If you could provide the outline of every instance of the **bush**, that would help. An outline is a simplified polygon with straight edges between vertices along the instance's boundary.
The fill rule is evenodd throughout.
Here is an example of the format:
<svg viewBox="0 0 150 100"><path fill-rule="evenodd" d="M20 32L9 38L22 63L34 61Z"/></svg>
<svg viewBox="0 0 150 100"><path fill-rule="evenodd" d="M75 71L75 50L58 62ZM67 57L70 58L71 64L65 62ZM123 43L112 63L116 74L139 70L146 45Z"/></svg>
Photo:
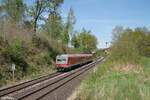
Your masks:
<svg viewBox="0 0 150 100"><path fill-rule="evenodd" d="M27 69L29 65L28 64L26 61L26 55L27 57L26 53L25 49L26 50L23 46L23 43L18 39L16 39L14 40L7 45L9 46L5 48L3 52L3 56L6 57L4 58L9 60L9 64L10 64L14 63L16 66L18 70L18 73L19 71L22 75L22 76L27 73Z"/></svg>
<svg viewBox="0 0 150 100"><path fill-rule="evenodd" d="M144 54L148 55L148 47L147 47L144 45L145 41L143 40L147 38L146 34L142 31L136 30L134 31L130 29L125 29L127 30L123 30L121 33L117 33L120 35L115 39L114 38L113 44L111 48L111 54L112 59L123 62L126 62L137 63L138 60L140 55L142 55L143 52ZM150 44L147 42L146 42L146 43Z"/></svg>
<svg viewBox="0 0 150 100"><path fill-rule="evenodd" d="M12 77L11 66L13 62L16 65L15 80L19 80L23 78L24 77L30 76L30 75L34 76L43 72L41 71L46 69L50 70L51 68L51 71L54 70L53 67L48 67L53 65L52 64L52 63L56 56L58 52L59 51L55 50L50 46L49 41L42 39L44 40L38 40L38 38L41 39L40 37L33 38L37 39L36 42L29 42L29 41L26 43L19 38L17 38L9 40L4 40L4 39L1 35L0 40L0 66L1 64L0 71L0 85L6 84L9 80L12 80Z"/></svg>
<svg viewBox="0 0 150 100"><path fill-rule="evenodd" d="M142 37L140 42L139 40L138 47L140 55L148 57L150 57L150 33L145 35L144 34L143 39Z"/></svg>

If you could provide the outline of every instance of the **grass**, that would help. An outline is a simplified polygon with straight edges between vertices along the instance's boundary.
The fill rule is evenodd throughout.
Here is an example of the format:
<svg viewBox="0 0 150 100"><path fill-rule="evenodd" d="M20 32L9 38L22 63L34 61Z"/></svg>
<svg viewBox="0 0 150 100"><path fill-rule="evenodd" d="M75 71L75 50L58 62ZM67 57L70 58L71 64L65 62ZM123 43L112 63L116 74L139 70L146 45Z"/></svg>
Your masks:
<svg viewBox="0 0 150 100"><path fill-rule="evenodd" d="M8 86L14 85L19 83L31 80L36 78L50 74L55 72L56 71L53 66L53 68L51 67L49 67L43 66L43 68L40 68L38 72L35 72L35 71L30 74L25 76L20 79L19 80L15 78L14 82L11 80L5 80L5 85L3 81L4 80L0 80L1 84L0 88L3 86L7 87Z"/></svg>
<svg viewBox="0 0 150 100"><path fill-rule="evenodd" d="M139 59L139 64L135 65L135 64L126 64L119 64L115 62L113 62L109 60L99 66L96 72L92 72L87 79L83 81L81 85L76 91L76 95L75 100L149 100L150 96L150 77L149 79L150 73L150 58L141 57L141 59ZM126 67L124 68L119 68L118 64L119 65L122 67ZM118 69L116 70L117 69L113 66L118 66ZM131 70L127 70L128 68ZM126 70L122 70L122 69L126 69Z"/></svg>

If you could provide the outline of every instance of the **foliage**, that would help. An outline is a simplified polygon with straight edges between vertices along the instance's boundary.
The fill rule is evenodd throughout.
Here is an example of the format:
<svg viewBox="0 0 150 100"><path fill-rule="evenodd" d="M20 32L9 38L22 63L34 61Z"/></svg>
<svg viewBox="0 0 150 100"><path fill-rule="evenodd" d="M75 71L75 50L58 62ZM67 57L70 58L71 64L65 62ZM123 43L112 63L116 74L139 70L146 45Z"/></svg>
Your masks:
<svg viewBox="0 0 150 100"><path fill-rule="evenodd" d="M150 94L150 81L148 77L150 75L150 71L148 66L150 66L149 64L150 60L149 58L141 57L142 58L138 60L141 65L138 69L137 65L132 65L135 69L130 70L128 71L124 71L113 69L112 68L119 62L114 63L113 61L108 58L107 61L100 65L96 71L91 73L87 79L83 81L81 85L77 91L76 99L79 100L98 100L100 99L107 100L111 98L111 100L127 100L125 99L132 100L139 100L143 99L144 100L148 100L150 97L149 92ZM124 66L124 64L121 64L121 66Z"/></svg>
<svg viewBox="0 0 150 100"><path fill-rule="evenodd" d="M63 37L64 37L63 41L67 44L69 43L71 36L72 38L73 25L74 25L76 20L75 19L73 8L70 8L67 18L67 21L64 26Z"/></svg>
<svg viewBox="0 0 150 100"><path fill-rule="evenodd" d="M139 53L144 56L150 57L150 33L145 35L144 35L142 39L141 37L141 40L138 44Z"/></svg>
<svg viewBox="0 0 150 100"><path fill-rule="evenodd" d="M148 57L149 53L149 45L146 45L150 43L148 40L147 42L148 35L146 35L146 33L140 29L136 30L138 29L132 30L128 28L129 29L125 29L121 31L119 30L121 29L117 29L118 33L114 34L114 39L113 44L111 48L111 53L112 59L124 62L129 62L133 63L137 62L138 58L139 58L140 54L146 54Z"/></svg>
<svg viewBox="0 0 150 100"><path fill-rule="evenodd" d="M6 15L3 16L6 16L11 20L15 22L17 22L22 21L25 14L26 5L23 3L23 0L3 0L2 3L1 7L2 5L2 10L1 15L2 13Z"/></svg>
<svg viewBox="0 0 150 100"><path fill-rule="evenodd" d="M62 31L62 27L63 28L61 19L60 15L50 14L47 21L46 20L46 24L44 26L44 30L45 34L47 34L47 36L51 37L49 38L60 39Z"/></svg>
<svg viewBox="0 0 150 100"><path fill-rule="evenodd" d="M103 51L105 50L96 50L96 52L94 52L93 57L94 58L96 59L100 57L106 57L108 55Z"/></svg>
<svg viewBox="0 0 150 100"><path fill-rule="evenodd" d="M44 68L50 67L51 70L54 70L54 68L49 66L53 66L53 61L55 61L55 57L59 52L59 51L54 49L54 47L52 47L50 41L47 41L47 40L40 37L34 36L33 37L33 41L28 43L26 43L22 40L19 38L12 39L11 41L4 40L3 36L0 36L0 66L1 64L0 71L0 82L1 80L0 86L6 83L7 83L7 81L11 80L11 66L13 62L16 66L15 80L19 80L23 78L23 77L27 77L34 74L35 75L40 73L43 67Z"/></svg>
<svg viewBox="0 0 150 100"><path fill-rule="evenodd" d="M58 14L58 9L63 2L63 0L36 0L34 4L28 9L28 13L30 16L32 20L33 24L34 31L35 33L38 26L37 23L38 25L38 21L42 20L46 20L45 19L43 15L43 13L49 12L49 15L53 15L53 17L57 18L56 17L59 13ZM58 22L56 20L54 21Z"/></svg>
<svg viewBox="0 0 150 100"><path fill-rule="evenodd" d="M5 59L9 65L10 67L13 62L17 67L18 71L18 74L22 74L22 76L27 73L28 64L25 59L26 59L26 50L25 52L26 48L22 46L22 42L20 40L16 39L10 43L7 44L7 42L3 42L8 45L5 47L4 46L1 52L3 59Z"/></svg>
<svg viewBox="0 0 150 100"><path fill-rule="evenodd" d="M27 71L28 65L25 59L26 59L26 50L25 52L26 48L24 46L23 48L23 43L18 39L16 39L10 43L9 42L9 46L6 51L6 55L7 53L10 58L12 62L13 63L14 63L19 66L21 67L22 72L26 73Z"/></svg>
<svg viewBox="0 0 150 100"><path fill-rule="evenodd" d="M90 33L92 32L88 31L87 31L83 29L81 33L74 34L72 38L72 45L76 48L81 48L83 52L92 52L93 49L94 51L97 47L96 48L97 42L97 40L95 36Z"/></svg>
<svg viewBox="0 0 150 100"><path fill-rule="evenodd" d="M81 32L81 40L77 34L77 41L76 41L79 46L78 48L75 43L75 48L71 47L70 45L70 41L72 38L73 30L73 26L75 23L75 16L73 10L73 8L70 8L67 19L62 19L61 13L60 10L62 3L63 5L64 0L32 0L33 4L32 2L28 7L23 0L0 0L0 31L1 29L0 38L0 86L6 84L12 80L12 75L11 66L13 62L16 66L15 77L15 81L21 80L25 77L35 76L40 74L47 69L50 69L50 73L51 71L56 69L53 67L55 64L55 59L56 55L64 53L80 53L84 51L89 51L87 52L94 50L96 47L97 42L95 36L91 35L91 32L85 31ZM43 16L48 14L48 17ZM78 42L78 39L83 41ZM92 41L93 43L90 42Z"/></svg>
<svg viewBox="0 0 150 100"><path fill-rule="evenodd" d="M77 35L78 33L74 34L73 33L72 41L71 42L74 47L75 48L79 48L80 47L79 40Z"/></svg>
<svg viewBox="0 0 150 100"><path fill-rule="evenodd" d="M121 28L123 27L116 27L113 31L114 36L112 45L110 48L110 56L108 56L104 63L99 66L95 71L91 73L87 79L85 80L77 91L78 91L76 98L76 99L81 100L97 100L101 99L106 100L110 99L115 100L141 100L141 99L145 100L149 100L150 96L149 94L150 92L150 82L149 78L150 72L150 66L149 49L149 32L147 29L143 28L137 28L133 30L128 28L126 29Z"/></svg>

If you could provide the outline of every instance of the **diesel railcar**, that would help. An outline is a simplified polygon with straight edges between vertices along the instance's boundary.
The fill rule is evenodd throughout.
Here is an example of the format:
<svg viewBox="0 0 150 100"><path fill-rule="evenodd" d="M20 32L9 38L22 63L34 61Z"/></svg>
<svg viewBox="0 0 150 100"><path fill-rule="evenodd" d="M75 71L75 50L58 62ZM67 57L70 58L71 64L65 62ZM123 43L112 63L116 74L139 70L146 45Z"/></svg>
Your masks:
<svg viewBox="0 0 150 100"><path fill-rule="evenodd" d="M58 55L56 58L56 66L58 71L62 71L68 69L74 68L87 63L92 62L92 54L61 54L63 55Z"/></svg>

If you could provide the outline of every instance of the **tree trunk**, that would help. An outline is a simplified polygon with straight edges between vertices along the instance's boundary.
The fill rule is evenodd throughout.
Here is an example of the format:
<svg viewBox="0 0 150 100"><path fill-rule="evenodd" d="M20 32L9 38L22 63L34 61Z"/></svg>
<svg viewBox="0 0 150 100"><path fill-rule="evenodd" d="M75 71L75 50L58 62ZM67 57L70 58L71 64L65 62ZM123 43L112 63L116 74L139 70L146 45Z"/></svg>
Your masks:
<svg viewBox="0 0 150 100"><path fill-rule="evenodd" d="M35 18L34 25L33 29L36 34L37 22L37 18Z"/></svg>

